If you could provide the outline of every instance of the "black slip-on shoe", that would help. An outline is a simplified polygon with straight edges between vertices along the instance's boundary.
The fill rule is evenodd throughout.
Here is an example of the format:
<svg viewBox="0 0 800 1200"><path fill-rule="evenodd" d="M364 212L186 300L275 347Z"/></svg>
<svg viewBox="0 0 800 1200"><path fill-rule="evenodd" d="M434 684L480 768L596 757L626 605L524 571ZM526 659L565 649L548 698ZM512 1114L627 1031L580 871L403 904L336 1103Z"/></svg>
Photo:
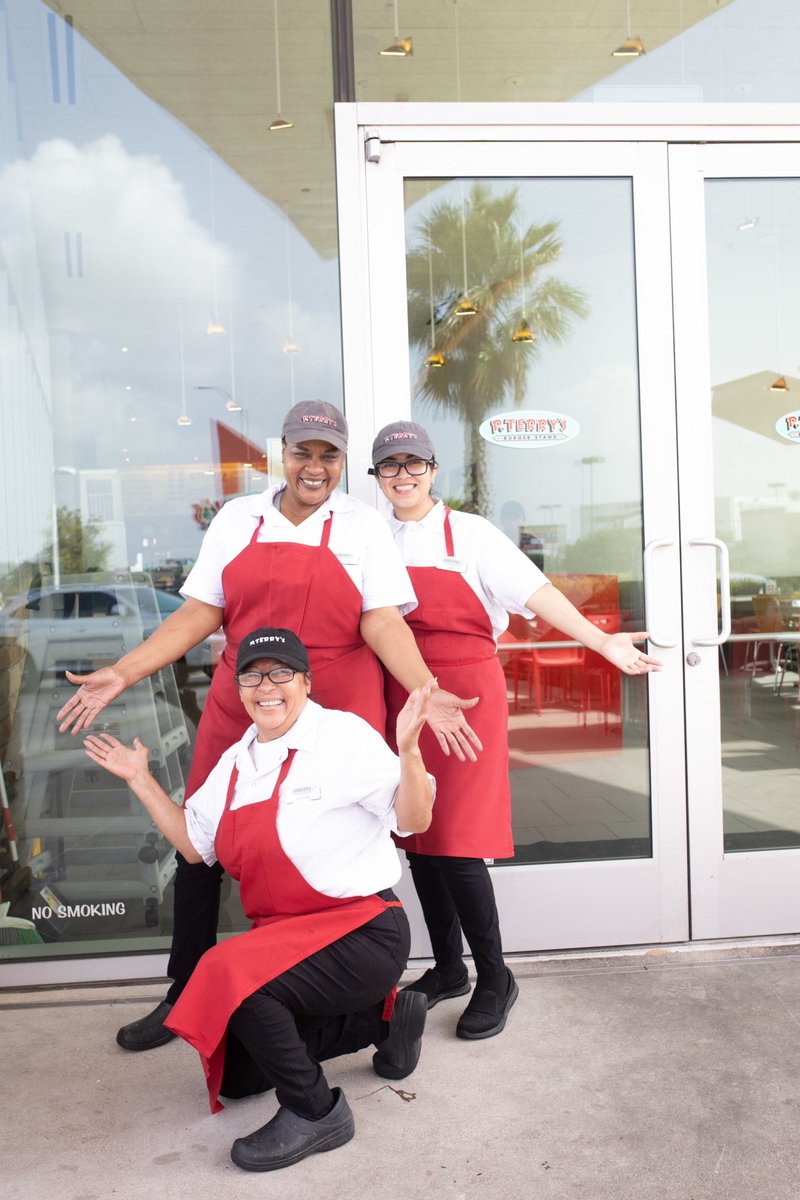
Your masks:
<svg viewBox="0 0 800 1200"><path fill-rule="evenodd" d="M163 1022L172 1010L173 1005L166 1001L161 1001L153 1011L142 1018L120 1028L116 1037L117 1044L124 1049L136 1052L150 1050L166 1044L175 1038L176 1034L164 1026Z"/></svg>
<svg viewBox="0 0 800 1200"><path fill-rule="evenodd" d="M467 995L471 989L467 971L465 966L462 974L454 979L445 977L437 968L428 968L419 979L405 986L400 994L410 991L421 993L425 996L428 1009L432 1008L441 1001L451 998Z"/></svg>
<svg viewBox="0 0 800 1200"><path fill-rule="evenodd" d="M389 1036L378 1045L372 1061L375 1072L381 1077L396 1080L403 1079L415 1070L420 1056L422 1039L427 1015L427 1003L424 995L417 991L405 990L397 994L390 1024Z"/></svg>
<svg viewBox="0 0 800 1200"><path fill-rule="evenodd" d="M283 1106L269 1122L249 1135L235 1140L231 1149L231 1158L235 1164L245 1170L256 1172L276 1170L292 1165L315 1153L332 1150L351 1140L354 1135L354 1119L341 1088L334 1088L335 1105L325 1117L315 1121L302 1117Z"/></svg>
<svg viewBox="0 0 800 1200"><path fill-rule="evenodd" d="M507 969L508 976L506 992L501 994L477 984L468 1005L457 1024L456 1033L459 1038L470 1040L478 1040L491 1037L500 1033L505 1026L509 1012L518 997L518 986L511 971Z"/></svg>

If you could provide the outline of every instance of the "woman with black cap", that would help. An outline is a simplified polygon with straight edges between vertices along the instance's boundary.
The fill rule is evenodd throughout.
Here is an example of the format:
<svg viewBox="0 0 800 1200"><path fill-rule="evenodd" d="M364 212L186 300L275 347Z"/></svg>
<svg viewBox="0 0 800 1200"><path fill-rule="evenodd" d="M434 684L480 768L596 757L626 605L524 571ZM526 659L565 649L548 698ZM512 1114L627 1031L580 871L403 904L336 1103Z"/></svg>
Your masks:
<svg viewBox="0 0 800 1200"><path fill-rule="evenodd" d="M308 648L316 696L323 705L356 713L383 735L386 721L381 664L410 691L432 678L400 613L415 606L413 588L385 523L369 506L338 490L347 448L348 425L342 412L321 400L297 403L286 416L282 429L284 481L259 494L229 500L211 522L196 562L181 590L186 602L148 638L113 666L86 675L66 674L80 688L59 713L60 729L77 733L89 726L99 711L127 687L172 662L223 624L227 644L206 698L186 788L187 798L202 784L224 750L240 737L248 723L235 686L233 649L255 624L293 627ZM203 952L215 943L222 868L187 862L179 854L174 893L174 930L168 973L173 981L164 1000L147 1016L121 1028L116 1039L123 1048L136 1051L158 1047L173 1037L163 1022ZM430 696L428 722L443 752L474 759L471 731L460 710L470 704L436 687Z"/></svg>
<svg viewBox="0 0 800 1200"><path fill-rule="evenodd" d="M509 611L531 618L535 614L606 658L626 674L640 674L658 668L658 661L639 651L633 643L646 639L646 633L605 634L586 619L503 533L482 517L450 509L430 494L437 468L433 444L424 427L402 420L384 427L373 442L372 471L392 509L389 523L415 589L419 605L405 616L424 658L443 686L481 698L470 719L484 747L478 763L465 772L453 758L436 763L437 800L430 829L403 841L433 947L436 965L409 987L424 993L429 1006L470 992L462 945L462 930L473 954L478 984L457 1025L457 1036L472 1040L500 1034L519 990L504 962L496 903L485 859L513 857L508 766L506 681L496 655L496 640L508 624ZM407 697L401 683L387 676L388 728ZM428 750L425 730L419 742L424 756Z"/></svg>
<svg viewBox="0 0 800 1200"><path fill-rule="evenodd" d="M427 1010L423 996L410 992L394 1004L396 983L404 968L409 948L408 922L392 890L401 870L389 831L423 831L430 821L433 787L418 749L418 735L425 721L431 685L413 691L396 724L397 758L368 723L349 713L325 710L308 699L311 678L306 648L290 630L260 627L241 640L235 664L235 680L249 728L226 752L182 810L174 804L149 773L147 748L136 738L132 750L107 734L85 738L88 757L128 783L160 830L190 862L221 863L239 881L243 907L253 923L250 931L222 942L204 955L167 1019L168 1028L199 1050L205 1072L212 1113L220 1109L219 1097L238 1098L275 1088L280 1109L266 1125L235 1141L230 1154L237 1165L251 1171L275 1170L343 1144L353 1136L353 1117L341 1089L329 1087L319 1061L374 1045L373 1067L380 1076L399 1080L415 1069Z"/></svg>

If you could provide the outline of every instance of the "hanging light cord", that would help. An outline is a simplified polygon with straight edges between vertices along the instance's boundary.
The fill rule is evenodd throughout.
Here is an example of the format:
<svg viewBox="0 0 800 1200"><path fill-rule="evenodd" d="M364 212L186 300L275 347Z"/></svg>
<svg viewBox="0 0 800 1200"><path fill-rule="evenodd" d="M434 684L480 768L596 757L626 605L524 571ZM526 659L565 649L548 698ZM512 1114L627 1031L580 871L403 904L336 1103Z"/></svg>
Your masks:
<svg viewBox="0 0 800 1200"><path fill-rule="evenodd" d="M429 285L430 313L431 341L431 351L435 350L435 319L433 289L432 254L432 244L430 222L428 228L428 263Z"/></svg>
<svg viewBox="0 0 800 1200"><path fill-rule="evenodd" d="M394 33L395 43L399 42L399 23L398 0L394 0L393 9L394 7Z"/></svg>
<svg viewBox="0 0 800 1200"><path fill-rule="evenodd" d="M523 256L524 247L522 225L520 220L519 231L519 246L520 272L522 292L522 308L523 320L527 320L527 309L526 282L524 268L524 254Z"/></svg>
<svg viewBox="0 0 800 1200"><path fill-rule="evenodd" d="M280 57L279 40L278 0L273 0L274 20L274 35L275 57L276 79L277 112L280 115L282 111L281 92Z"/></svg>
<svg viewBox="0 0 800 1200"><path fill-rule="evenodd" d="M459 103L461 100L461 80L460 57L460 34L458 10L458 0L453 0L454 8L455 53L456 75L456 98Z"/></svg>
<svg viewBox="0 0 800 1200"><path fill-rule="evenodd" d="M777 211L775 192L775 185L773 181L772 186L773 245L775 292L775 318L777 365L777 373L779 377L782 373L781 354L781 341L780 318L781 313L780 302L780 258L778 250L778 234Z"/></svg>
<svg viewBox="0 0 800 1200"><path fill-rule="evenodd" d="M466 298L468 293L467 272L466 234L465 213L465 205L464 184L463 179L460 181L461 193L461 223L462 245L463 288L463 293Z"/></svg>

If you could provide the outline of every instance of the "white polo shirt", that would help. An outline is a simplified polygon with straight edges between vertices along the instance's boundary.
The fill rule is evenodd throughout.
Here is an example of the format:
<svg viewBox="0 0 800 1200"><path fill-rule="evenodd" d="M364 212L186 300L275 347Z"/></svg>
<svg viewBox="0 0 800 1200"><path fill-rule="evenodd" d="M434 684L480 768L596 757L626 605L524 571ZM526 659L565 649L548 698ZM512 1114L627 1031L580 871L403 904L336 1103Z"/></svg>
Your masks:
<svg viewBox="0 0 800 1200"><path fill-rule="evenodd" d="M323 533L323 526L329 515L333 514L329 549L339 560L362 596L362 612L381 607L398 606L403 614L416 607L416 599L409 579L385 521L377 512L360 501L336 489L323 505L296 527L274 505L274 496L286 486L281 482L258 495L235 498L226 503L212 521L203 539L198 558L181 589L181 594L224 609L225 599L222 583L222 570L249 544L259 519L263 517L258 537L259 542L289 542L300 545L319 546Z"/></svg>
<svg viewBox="0 0 800 1200"><path fill-rule="evenodd" d="M460 573L487 611L496 640L508 626L508 613L515 613L530 618L536 615L525 606L529 597L548 582L547 577L505 534L481 516L452 509L450 518L456 564L463 568ZM390 513L389 525L407 567L434 567L445 559L444 521L445 509L442 501L436 501L430 512L420 521L399 521Z"/></svg>
<svg viewBox="0 0 800 1200"><path fill-rule="evenodd" d="M400 860L389 832L397 830L394 799L400 780L400 760L369 725L354 714L323 708L309 699L294 725L282 738L258 744L255 724L224 754L203 785L188 799L185 809L188 835L194 847L208 865L215 863L214 838L223 813L232 767L237 765L239 773L231 808L235 809L267 799L275 786L280 767L293 747L297 750L288 775L281 786L276 820L278 836L285 853L312 887L330 897L369 895L394 885L401 876Z"/></svg>

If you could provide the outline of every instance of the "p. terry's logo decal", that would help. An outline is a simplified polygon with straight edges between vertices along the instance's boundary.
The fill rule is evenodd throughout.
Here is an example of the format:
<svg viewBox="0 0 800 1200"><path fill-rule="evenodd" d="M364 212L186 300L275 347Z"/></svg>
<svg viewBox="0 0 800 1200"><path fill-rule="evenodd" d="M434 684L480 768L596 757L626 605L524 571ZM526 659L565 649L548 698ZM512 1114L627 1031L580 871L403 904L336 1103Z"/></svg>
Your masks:
<svg viewBox="0 0 800 1200"><path fill-rule="evenodd" d="M522 449L535 449L561 444L574 438L581 431L578 422L572 417L556 412L541 410L522 410L490 416L480 425L479 432L484 439L493 444Z"/></svg>
<svg viewBox="0 0 800 1200"><path fill-rule="evenodd" d="M781 416L775 423L775 430L782 437L791 442L795 442L800 443L800 409Z"/></svg>

